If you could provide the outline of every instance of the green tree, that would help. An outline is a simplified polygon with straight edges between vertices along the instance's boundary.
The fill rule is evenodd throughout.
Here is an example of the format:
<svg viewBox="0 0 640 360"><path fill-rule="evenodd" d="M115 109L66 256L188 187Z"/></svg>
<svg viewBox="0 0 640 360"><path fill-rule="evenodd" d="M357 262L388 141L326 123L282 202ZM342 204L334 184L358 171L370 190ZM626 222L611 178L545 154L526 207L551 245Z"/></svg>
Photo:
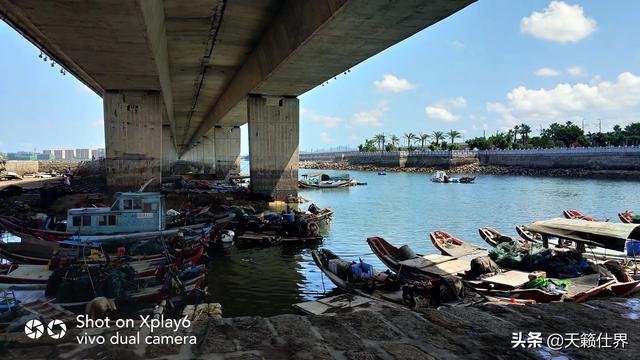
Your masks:
<svg viewBox="0 0 640 360"><path fill-rule="evenodd" d="M487 138L483 137L479 137L475 138L466 140L466 142L469 146L471 149L475 149L484 150L490 149L492 144L489 142Z"/></svg>
<svg viewBox="0 0 640 360"><path fill-rule="evenodd" d="M578 126L574 124L570 121L567 121L564 125L556 123L551 124L549 128L542 131L542 136L547 136L553 140L558 143L562 143L566 147L571 147L585 139L583 130Z"/></svg>
<svg viewBox="0 0 640 360"><path fill-rule="evenodd" d="M379 135L375 135L374 138L377 143L378 147L380 151L383 151L385 143L385 138L384 134L377 134Z"/></svg>
<svg viewBox="0 0 640 360"><path fill-rule="evenodd" d="M530 126L524 123L519 126L519 132L521 136L522 144L525 148L528 144L529 140L529 135L532 131Z"/></svg>
<svg viewBox="0 0 640 360"><path fill-rule="evenodd" d="M392 135L391 138L391 143L394 147L394 148L398 146L399 146L399 142L400 140L396 135Z"/></svg>
<svg viewBox="0 0 640 360"><path fill-rule="evenodd" d="M376 140L374 139L367 139L364 144L359 145L358 148L360 152L374 152L378 150L376 144Z"/></svg>
<svg viewBox="0 0 640 360"><path fill-rule="evenodd" d="M411 146L411 143L416 139L416 135L410 132L409 133L405 133L403 137L407 140L407 149L408 151Z"/></svg>
<svg viewBox="0 0 640 360"><path fill-rule="evenodd" d="M429 134L421 133L418 135L420 142L421 140L421 149L423 149L425 148L425 144L430 138Z"/></svg>
<svg viewBox="0 0 640 360"><path fill-rule="evenodd" d="M441 142L439 141L444 139L444 132L440 131L434 131L432 135L434 140L434 141L436 148L439 144Z"/></svg>
<svg viewBox="0 0 640 360"><path fill-rule="evenodd" d="M460 137L461 135L461 133L457 131L453 130L450 130L446 135L450 140L450 144L453 145L456 139Z"/></svg>

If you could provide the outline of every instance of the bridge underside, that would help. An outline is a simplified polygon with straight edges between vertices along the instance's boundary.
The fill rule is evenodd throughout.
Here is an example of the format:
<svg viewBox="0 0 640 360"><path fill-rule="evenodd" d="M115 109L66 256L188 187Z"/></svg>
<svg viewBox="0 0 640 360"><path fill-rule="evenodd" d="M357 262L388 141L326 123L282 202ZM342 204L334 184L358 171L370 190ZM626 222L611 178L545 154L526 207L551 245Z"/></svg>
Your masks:
<svg viewBox="0 0 640 360"><path fill-rule="evenodd" d="M291 178L297 177L298 105L296 97L385 49L469 5L473 0L450 1L337 0L308 1L290 0L109 0L94 2L67 0L0 0L0 16L53 59L104 98L105 135L111 182L114 188L135 187L146 177L156 177L176 159L201 162L206 170L222 177L235 170L240 151L238 126L246 123L258 133L249 135L252 167L261 175L252 174L256 193L278 197L293 192ZM282 154L265 154L264 149L273 149Z"/></svg>

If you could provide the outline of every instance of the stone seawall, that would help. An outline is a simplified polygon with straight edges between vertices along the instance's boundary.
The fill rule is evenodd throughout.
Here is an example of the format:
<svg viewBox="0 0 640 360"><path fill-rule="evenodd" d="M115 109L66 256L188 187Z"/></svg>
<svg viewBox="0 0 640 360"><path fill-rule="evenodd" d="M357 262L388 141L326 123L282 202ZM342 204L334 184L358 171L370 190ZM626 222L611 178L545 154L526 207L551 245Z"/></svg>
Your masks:
<svg viewBox="0 0 640 360"><path fill-rule="evenodd" d="M538 152L504 153L480 152L478 156L481 165L508 166L517 166L526 168L543 169L574 169L579 168L595 170L640 170L640 152L566 152L546 153Z"/></svg>
<svg viewBox="0 0 640 360"><path fill-rule="evenodd" d="M458 152L437 151L433 152L406 152L364 153L358 152L324 153L300 154L300 162L338 162L356 166L401 167L419 168L422 167L429 168L433 167L446 168L468 164L477 163L476 153L468 151Z"/></svg>
<svg viewBox="0 0 640 360"><path fill-rule="evenodd" d="M306 153L300 155L300 162L337 162L349 165L358 166L397 167L402 168L433 168L448 169L471 164L478 163L482 166L513 167L528 169L578 169L598 171L640 171L640 147L611 147L603 148L545 149L509 150L467 151L443 151L370 153L353 151L349 152L319 153Z"/></svg>

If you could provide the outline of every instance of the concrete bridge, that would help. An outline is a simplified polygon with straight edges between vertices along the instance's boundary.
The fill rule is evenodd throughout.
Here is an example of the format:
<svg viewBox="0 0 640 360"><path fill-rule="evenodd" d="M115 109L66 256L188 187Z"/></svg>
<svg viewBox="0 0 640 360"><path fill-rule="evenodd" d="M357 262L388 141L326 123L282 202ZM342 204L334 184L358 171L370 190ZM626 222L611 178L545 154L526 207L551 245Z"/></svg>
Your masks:
<svg viewBox="0 0 640 360"><path fill-rule="evenodd" d="M178 159L207 163L221 179L239 167L240 125L248 122L252 191L275 199L297 193L299 124L299 95L346 71L355 65L460 10L475 0L204 0L113 0L91 1L67 0L0 0L0 16L53 60L72 73L103 98L108 185L114 189L135 188L145 179L158 176Z"/></svg>

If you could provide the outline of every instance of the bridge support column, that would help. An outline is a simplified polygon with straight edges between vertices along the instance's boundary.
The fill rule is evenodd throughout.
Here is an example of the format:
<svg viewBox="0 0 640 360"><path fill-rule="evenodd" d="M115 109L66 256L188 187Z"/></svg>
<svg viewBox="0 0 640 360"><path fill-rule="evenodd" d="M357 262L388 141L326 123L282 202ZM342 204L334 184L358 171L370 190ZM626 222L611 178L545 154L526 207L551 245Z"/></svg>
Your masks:
<svg viewBox="0 0 640 360"><path fill-rule="evenodd" d="M171 134L171 129L170 125L164 124L162 130L162 172L163 176L172 175L172 168L173 164L177 161L178 155Z"/></svg>
<svg viewBox="0 0 640 360"><path fill-rule="evenodd" d="M251 188L254 194L274 199L282 200L291 195L297 196L299 148L299 100L294 97L265 97L258 95L251 95L247 98Z"/></svg>
<svg viewBox="0 0 640 360"><path fill-rule="evenodd" d="M215 170L215 143L214 130L213 128L201 138L194 147L186 151L180 159L189 162L192 166L197 168L199 173L206 174L212 174Z"/></svg>
<svg viewBox="0 0 640 360"><path fill-rule="evenodd" d="M217 179L224 179L230 176L239 174L240 170L241 132L239 127L224 127L216 126L214 131L215 145L215 171Z"/></svg>
<svg viewBox="0 0 640 360"><path fill-rule="evenodd" d="M159 188L160 171L162 159L162 123L164 107L160 92L154 91L107 91L103 97L106 156L106 165L107 185L112 191L136 190L146 181L152 178L156 179L151 188Z"/></svg>

